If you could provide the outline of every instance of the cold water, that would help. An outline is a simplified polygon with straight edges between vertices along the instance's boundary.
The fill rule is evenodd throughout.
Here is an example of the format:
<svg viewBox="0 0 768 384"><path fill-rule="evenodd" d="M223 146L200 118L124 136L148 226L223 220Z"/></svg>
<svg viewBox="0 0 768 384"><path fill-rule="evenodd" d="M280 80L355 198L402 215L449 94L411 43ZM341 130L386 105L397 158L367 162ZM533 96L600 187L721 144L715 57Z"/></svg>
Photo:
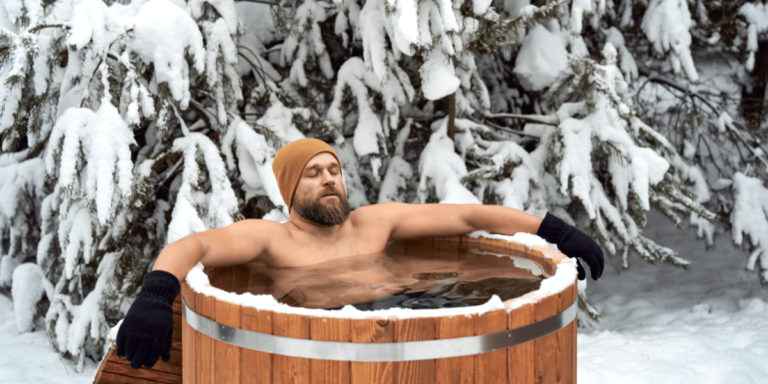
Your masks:
<svg viewBox="0 0 768 384"><path fill-rule="evenodd" d="M495 294L505 301L539 289L542 279L549 277L540 265L524 254L504 249L494 252L480 249L478 245L469 244L451 252L435 250L421 252L417 249L389 248L379 253L339 258L301 267L274 267L257 263L251 263L233 267L205 268L214 287L237 293L270 294L280 302L291 306L334 310L350 304L361 310L376 310L397 307L420 309L473 306L485 303Z"/></svg>

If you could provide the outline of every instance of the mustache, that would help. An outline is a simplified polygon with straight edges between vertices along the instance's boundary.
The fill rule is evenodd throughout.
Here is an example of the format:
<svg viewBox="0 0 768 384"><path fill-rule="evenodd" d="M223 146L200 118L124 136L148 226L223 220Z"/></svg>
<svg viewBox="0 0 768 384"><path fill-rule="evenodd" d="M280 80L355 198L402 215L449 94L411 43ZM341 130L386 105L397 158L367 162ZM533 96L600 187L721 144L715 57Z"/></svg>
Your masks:
<svg viewBox="0 0 768 384"><path fill-rule="evenodd" d="M326 190L328 191L324 191L321 195L321 197L329 195L334 195L341 196L341 194L336 190Z"/></svg>

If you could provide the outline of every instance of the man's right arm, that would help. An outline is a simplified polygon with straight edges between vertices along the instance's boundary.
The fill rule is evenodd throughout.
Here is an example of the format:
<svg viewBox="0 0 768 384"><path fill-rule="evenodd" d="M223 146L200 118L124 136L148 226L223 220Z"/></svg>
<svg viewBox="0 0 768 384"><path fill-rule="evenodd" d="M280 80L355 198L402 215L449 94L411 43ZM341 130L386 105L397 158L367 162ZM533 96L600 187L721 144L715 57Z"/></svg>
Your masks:
<svg viewBox="0 0 768 384"><path fill-rule="evenodd" d="M184 280L188 272L200 261L205 266L222 266L242 264L255 260L268 254L270 247L270 242L281 228L279 223L270 220L254 219L249 219L236 222L228 226L191 234L166 246L159 255L152 270L164 270L176 276L180 282Z"/></svg>

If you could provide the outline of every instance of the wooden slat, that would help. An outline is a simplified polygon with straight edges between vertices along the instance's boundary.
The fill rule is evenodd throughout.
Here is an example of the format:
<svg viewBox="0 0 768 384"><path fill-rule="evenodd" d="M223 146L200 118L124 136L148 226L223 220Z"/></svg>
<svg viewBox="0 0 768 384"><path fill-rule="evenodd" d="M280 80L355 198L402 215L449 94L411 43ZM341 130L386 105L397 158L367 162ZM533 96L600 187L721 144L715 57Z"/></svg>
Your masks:
<svg viewBox="0 0 768 384"><path fill-rule="evenodd" d="M196 376L198 384L202 384L215 383L214 370L214 339L197 331L195 337L196 350L195 355L195 360ZM210 319L215 319L215 298L201 294L196 294L196 312L200 315Z"/></svg>
<svg viewBox="0 0 768 384"><path fill-rule="evenodd" d="M133 381L127 381L125 382L137 383L144 382L148 380L158 382L170 384L182 383L182 378L180 375L143 368L138 370L133 369L128 365L120 364L110 361L104 368L100 383L109 382L105 381L105 374L110 373L121 376L133 378ZM130 380L128 379L120 379L123 380Z"/></svg>
<svg viewBox="0 0 768 384"><path fill-rule="evenodd" d="M512 384L527 384L534 383L534 341L530 341L507 349L508 361L507 365L510 371L510 378L509 382ZM534 306L530 303L511 311L508 315L508 329L512 329L532 323L534 320Z"/></svg>
<svg viewBox="0 0 768 384"><path fill-rule="evenodd" d="M475 356L462 356L435 360L435 382L449 384L465 384L474 383ZM447 339L460 337L473 336L477 316L472 316L459 315L447 317L436 317L436 324L437 330L436 339Z"/></svg>
<svg viewBox="0 0 768 384"><path fill-rule="evenodd" d="M575 319L561 331L562 335L561 344L562 351L561 355L562 363L562 376L559 381L560 383L569 384L575 383L575 373L576 353L575 349L576 343L576 326L577 320ZM559 311L561 312L573 304L576 299L577 287L576 280L575 282L560 294L561 300L561 305Z"/></svg>
<svg viewBox="0 0 768 384"><path fill-rule="evenodd" d="M216 383L231 384L239 384L241 375L240 347L214 339L214 374L216 379ZM241 312L239 305L216 299L215 304L215 319L218 323L236 328L240 328Z"/></svg>
<svg viewBox="0 0 768 384"><path fill-rule="evenodd" d="M361 320L353 320L351 324L351 341L363 343L383 343L395 341L394 334L394 322L389 320L381 319L363 319ZM359 384L394 384L394 362L352 362L350 378L352 383Z"/></svg>
<svg viewBox="0 0 768 384"><path fill-rule="evenodd" d="M559 355L558 333L553 333L546 336L534 340L534 365L535 379L537 383L548 384L552 384L557 383L557 377L558 373L561 369L561 361ZM539 321L558 313L559 299L558 295L554 295L543 298L534 305L534 321Z"/></svg>
<svg viewBox="0 0 768 384"><path fill-rule="evenodd" d="M430 384L435 383L435 359L425 360L394 362L394 382L400 384ZM395 342L411 341L434 340L436 336L436 320L433 316L428 318L414 318L395 321Z"/></svg>
<svg viewBox="0 0 768 384"><path fill-rule="evenodd" d="M124 375L111 372L103 372L99 379L99 383L106 384L131 384L154 383L169 383L166 381L158 381L147 378L139 378L129 375ZM180 383L181 379L179 377L178 381L172 382L173 383Z"/></svg>
<svg viewBox="0 0 768 384"><path fill-rule="evenodd" d="M130 367L130 362L122 358L117 358L115 348L110 348L101 363L94 379L94 384L113 383L163 382L181 383L182 379L182 354L180 348L172 348L170 352L170 358L167 363L160 359L150 368L143 367L137 370ZM181 327L177 327L177 323L181 323L180 311L181 297L180 293L176 298L173 304L174 314L174 332L172 336L174 343L181 343Z"/></svg>
<svg viewBox="0 0 768 384"><path fill-rule="evenodd" d="M174 320L173 329L172 340L175 341L181 341L182 339L182 329L181 314L180 312L178 313L174 313L173 320Z"/></svg>
<svg viewBox="0 0 768 384"><path fill-rule="evenodd" d="M244 384L255 384L272 383L272 363L273 355L268 353L247 349L241 349L241 382ZM241 310L241 329L268 334L272 334L272 312L244 306Z"/></svg>
<svg viewBox="0 0 768 384"><path fill-rule="evenodd" d="M232 287L230 291L234 293L241 294L249 291L249 283L251 271L246 265L242 265L232 269Z"/></svg>
<svg viewBox="0 0 768 384"><path fill-rule="evenodd" d="M279 355L275 354L273 357L273 383L278 384L287 383L296 384L309 383L311 374L309 360L301 358ZM274 313L272 330L274 335L305 339L309 339L309 319L307 316L279 313Z"/></svg>
<svg viewBox="0 0 768 384"><path fill-rule="evenodd" d="M502 384L508 382L507 349L499 350L475 355L475 383L492 384ZM475 334L480 335L507 330L507 311L503 309L485 313L477 317L475 323Z"/></svg>
<svg viewBox="0 0 768 384"><path fill-rule="evenodd" d="M182 360L182 352L177 350L170 350L170 358L168 362L164 362L162 358L158 359L154 366L151 368L142 367L141 370L147 370L147 369L179 375L183 375ZM110 360L111 362L123 365L130 366L130 362L123 358L118 358L117 356L113 356Z"/></svg>
<svg viewBox="0 0 768 384"><path fill-rule="evenodd" d="M350 361L339 361L312 359L310 360L311 372L311 384L346 384L350 383ZM310 335L312 340L338 341L349 342L351 339L351 334L350 319L329 318L321 317L312 317L310 320Z"/></svg>
<svg viewBox="0 0 768 384"><path fill-rule="evenodd" d="M182 369L184 381L185 384L196 384L196 331L186 322L186 318L182 318L182 341L187 343L182 344ZM187 305L191 310L195 311L195 293L186 282L182 282L182 294L185 299Z"/></svg>

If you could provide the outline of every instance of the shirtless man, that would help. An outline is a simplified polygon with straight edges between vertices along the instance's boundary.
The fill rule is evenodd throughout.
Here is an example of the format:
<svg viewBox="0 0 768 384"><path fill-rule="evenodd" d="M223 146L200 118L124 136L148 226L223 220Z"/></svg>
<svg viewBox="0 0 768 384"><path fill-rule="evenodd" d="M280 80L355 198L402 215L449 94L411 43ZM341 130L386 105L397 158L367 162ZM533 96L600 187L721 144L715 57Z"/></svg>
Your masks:
<svg viewBox="0 0 768 384"><path fill-rule="evenodd" d="M568 257L580 257L589 265L592 278L597 281L603 270L603 252L589 236L548 213L544 219L505 206L469 204L409 204L394 202L369 205L351 211L343 185L340 163L333 148L320 140L305 137L278 149L272 166L281 194L290 211L290 219L284 223L256 219L239 221L228 226L192 234L170 244L159 254L152 271L146 275L140 293L126 315L117 335L117 355L130 361L134 370L144 366L151 368L161 356L166 363L169 359L173 326L172 304L180 289L180 282L198 262L211 267L243 264L257 260L273 267L294 267L316 264L339 258L382 252L389 241L423 237L460 235L480 230L507 235L523 232L535 234L554 244ZM586 279L585 271L577 259L579 279Z"/></svg>

